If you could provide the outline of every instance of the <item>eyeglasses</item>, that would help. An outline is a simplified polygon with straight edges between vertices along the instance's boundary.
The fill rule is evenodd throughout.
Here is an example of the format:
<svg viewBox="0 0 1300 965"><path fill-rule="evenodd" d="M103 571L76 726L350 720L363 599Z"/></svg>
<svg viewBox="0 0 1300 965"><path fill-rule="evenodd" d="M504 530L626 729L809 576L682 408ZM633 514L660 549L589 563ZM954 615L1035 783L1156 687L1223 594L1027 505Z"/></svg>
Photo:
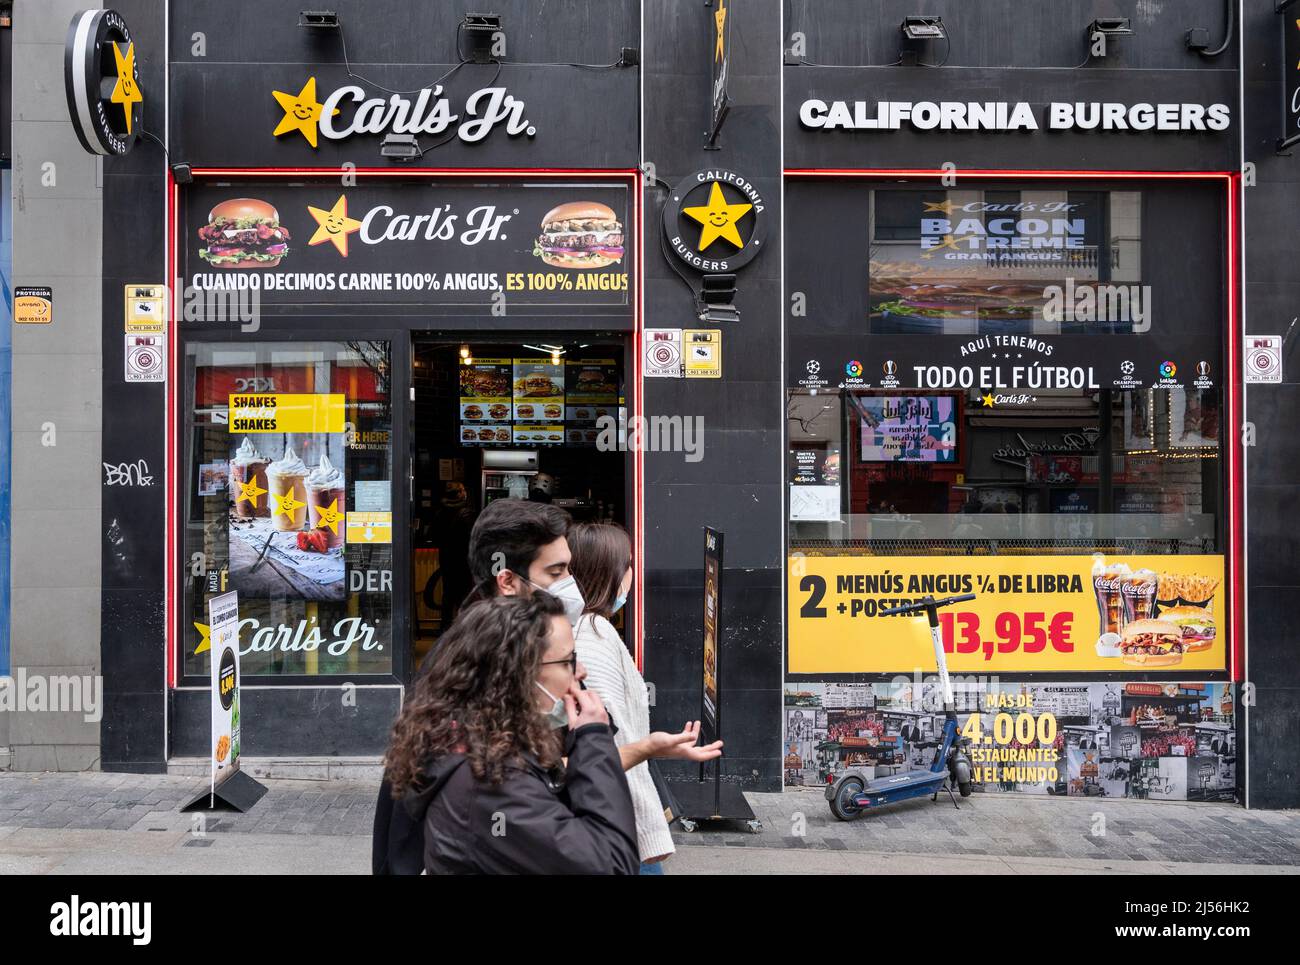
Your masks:
<svg viewBox="0 0 1300 965"><path fill-rule="evenodd" d="M570 668L570 672L576 674L578 660L575 648L568 657L559 660L545 661L540 662L542 666L550 665L567 664Z"/></svg>

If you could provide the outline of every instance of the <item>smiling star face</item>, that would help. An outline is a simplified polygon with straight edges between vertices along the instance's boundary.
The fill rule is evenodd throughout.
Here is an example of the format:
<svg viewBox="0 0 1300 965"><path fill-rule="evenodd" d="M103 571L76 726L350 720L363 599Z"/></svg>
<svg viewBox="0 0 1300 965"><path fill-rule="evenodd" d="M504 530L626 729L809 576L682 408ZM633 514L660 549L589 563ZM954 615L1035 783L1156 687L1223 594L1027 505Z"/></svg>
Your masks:
<svg viewBox="0 0 1300 965"><path fill-rule="evenodd" d="M332 243L343 257L348 257L348 243L350 234L360 229L362 223L348 216L346 196L342 194L330 210L308 206L308 211L319 226L308 243L311 247L328 241Z"/></svg>

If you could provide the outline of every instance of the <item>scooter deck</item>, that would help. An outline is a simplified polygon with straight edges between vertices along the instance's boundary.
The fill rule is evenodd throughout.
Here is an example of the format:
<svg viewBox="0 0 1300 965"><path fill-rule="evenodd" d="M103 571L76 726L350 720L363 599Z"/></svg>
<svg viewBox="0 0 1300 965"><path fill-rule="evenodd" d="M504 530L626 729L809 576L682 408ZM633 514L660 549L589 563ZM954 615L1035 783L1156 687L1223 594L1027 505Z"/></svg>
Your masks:
<svg viewBox="0 0 1300 965"><path fill-rule="evenodd" d="M910 799L934 795L943 789L946 776L944 773L934 774L930 772L914 772L913 774L897 775L892 777L874 780L852 798L854 806L861 808L872 808L895 803Z"/></svg>

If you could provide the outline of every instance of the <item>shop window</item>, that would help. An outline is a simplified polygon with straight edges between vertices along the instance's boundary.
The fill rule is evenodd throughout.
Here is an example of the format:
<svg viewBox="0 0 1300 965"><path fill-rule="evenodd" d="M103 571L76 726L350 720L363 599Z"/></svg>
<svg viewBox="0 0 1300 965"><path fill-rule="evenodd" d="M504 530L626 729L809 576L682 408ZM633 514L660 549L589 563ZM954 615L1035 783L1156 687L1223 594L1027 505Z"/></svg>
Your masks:
<svg viewBox="0 0 1300 965"><path fill-rule="evenodd" d="M290 678L393 673L392 423L389 345L385 342L192 343L187 346L181 504L182 535L179 664L182 678L207 678L206 609L209 596L234 589L239 593L241 664L247 677Z"/></svg>

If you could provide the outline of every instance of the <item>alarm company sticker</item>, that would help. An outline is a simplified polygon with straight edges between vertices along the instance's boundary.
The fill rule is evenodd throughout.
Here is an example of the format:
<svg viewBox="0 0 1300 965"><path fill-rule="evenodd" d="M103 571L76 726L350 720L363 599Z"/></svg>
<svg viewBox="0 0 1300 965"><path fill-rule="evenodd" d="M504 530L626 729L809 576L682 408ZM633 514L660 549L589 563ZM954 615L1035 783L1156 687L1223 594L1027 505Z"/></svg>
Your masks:
<svg viewBox="0 0 1300 965"><path fill-rule="evenodd" d="M129 284L125 286L125 302L124 309L125 331L129 333L150 334L164 334L166 330L166 287L162 285L149 285Z"/></svg>
<svg viewBox="0 0 1300 965"><path fill-rule="evenodd" d="M13 316L15 323L26 324L49 324L52 320L52 288L43 286L16 286L14 290Z"/></svg>
<svg viewBox="0 0 1300 965"><path fill-rule="evenodd" d="M683 329L645 329L643 334L644 342L644 377L679 378L683 377L683 360L682 355Z"/></svg>
<svg viewBox="0 0 1300 965"><path fill-rule="evenodd" d="M1282 336L1255 336L1251 335L1246 337L1245 360L1245 382L1257 384L1278 383L1282 382Z"/></svg>
<svg viewBox="0 0 1300 965"><path fill-rule="evenodd" d="M160 383L165 381L165 336L128 334L125 338L125 381L129 383Z"/></svg>

